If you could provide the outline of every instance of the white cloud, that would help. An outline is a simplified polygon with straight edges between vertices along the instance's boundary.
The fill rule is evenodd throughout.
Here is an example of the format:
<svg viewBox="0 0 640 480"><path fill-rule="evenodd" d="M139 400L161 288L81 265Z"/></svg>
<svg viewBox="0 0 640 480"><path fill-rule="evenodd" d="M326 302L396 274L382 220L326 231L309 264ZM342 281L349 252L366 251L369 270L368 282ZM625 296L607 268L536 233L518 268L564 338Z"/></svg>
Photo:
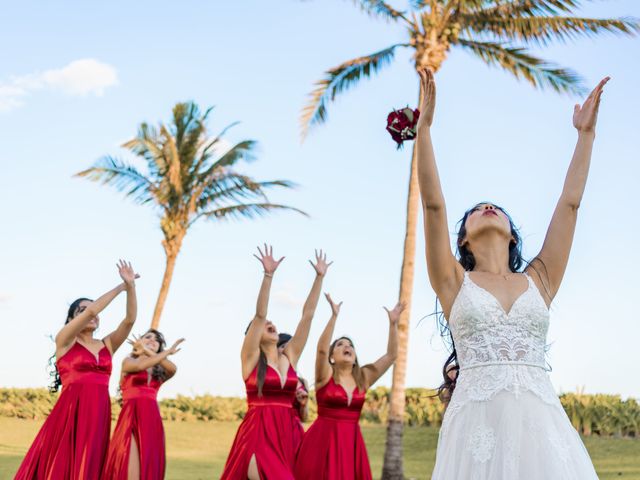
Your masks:
<svg viewBox="0 0 640 480"><path fill-rule="evenodd" d="M112 66L93 59L81 59L73 61L67 65L57 69L52 69L42 72L13 77L5 82L0 82L0 111L10 111L23 105L26 98L33 92L40 90L48 90L54 92L60 92L73 96L85 96L89 95L102 96L107 88L118 84L117 70Z"/></svg>

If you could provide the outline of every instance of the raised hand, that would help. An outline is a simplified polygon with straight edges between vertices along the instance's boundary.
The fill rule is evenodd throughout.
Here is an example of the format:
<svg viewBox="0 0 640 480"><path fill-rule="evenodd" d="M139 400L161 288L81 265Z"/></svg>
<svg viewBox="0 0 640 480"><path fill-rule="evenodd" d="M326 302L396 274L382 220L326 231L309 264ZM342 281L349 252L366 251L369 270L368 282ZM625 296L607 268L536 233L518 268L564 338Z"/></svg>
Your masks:
<svg viewBox="0 0 640 480"><path fill-rule="evenodd" d="M276 270L285 257L281 257L277 262L273 257L273 247L268 245L265 242L264 247L264 253L258 246L257 248L260 256L254 254L254 256L260 261L263 266L264 272L268 275L272 275Z"/></svg>
<svg viewBox="0 0 640 480"><path fill-rule="evenodd" d="M186 339L182 338L180 339L179 339L168 349L169 355L172 355L176 353L182 349L178 348L177 348L181 343L185 341L185 340Z"/></svg>
<svg viewBox="0 0 640 480"><path fill-rule="evenodd" d="M433 122L436 99L436 86L433 72L430 68L419 69L418 73L420 77L422 102L419 108L420 112L417 128L418 130L423 126L430 127Z"/></svg>
<svg viewBox="0 0 640 480"><path fill-rule="evenodd" d="M336 304L332 299L330 295L331 294L325 293L325 296L331 307L332 312L332 316L333 315L337 317L339 315L340 309L343 303L342 300L340 303Z"/></svg>
<svg viewBox="0 0 640 480"><path fill-rule="evenodd" d="M401 314L405 309L407 305L403 302L399 301L391 311L387 307L383 307L389 316L389 320L392 325L397 325L399 321Z"/></svg>
<svg viewBox="0 0 640 480"><path fill-rule="evenodd" d="M136 279L140 278L140 275L135 273L132 266L130 262L127 262L121 259L120 259L117 265L119 275L127 286L131 286L135 284Z"/></svg>
<svg viewBox="0 0 640 480"><path fill-rule="evenodd" d="M322 249L315 251L315 258L316 260L315 265L310 259L309 262L316 272L317 276L323 276L327 273L328 268L334 261L327 263L327 257L325 252L324 254Z"/></svg>
<svg viewBox="0 0 640 480"><path fill-rule="evenodd" d="M604 77L592 91L582 105L576 104L574 108L573 121L574 127L580 132L594 132L602 93L604 87L611 77Z"/></svg>
<svg viewBox="0 0 640 480"><path fill-rule="evenodd" d="M134 334L133 334L131 339L127 339L127 344L128 342L131 346L132 344L133 351L132 353L136 356L140 356L147 353L147 352L142 342L142 338L141 337Z"/></svg>

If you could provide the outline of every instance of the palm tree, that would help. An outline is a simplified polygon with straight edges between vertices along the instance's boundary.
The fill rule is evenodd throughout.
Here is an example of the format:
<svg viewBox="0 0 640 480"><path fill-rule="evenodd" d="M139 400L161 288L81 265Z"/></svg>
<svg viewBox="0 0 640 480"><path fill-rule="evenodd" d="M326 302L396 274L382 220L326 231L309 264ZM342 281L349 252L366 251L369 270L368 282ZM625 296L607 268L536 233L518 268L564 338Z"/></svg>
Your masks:
<svg viewBox="0 0 640 480"><path fill-rule="evenodd" d="M453 47L461 48L477 56L486 64L500 67L519 79L524 79L536 88L549 88L558 92L578 93L583 90L580 78L571 71L551 64L526 51L523 47L529 45L544 46L553 40L568 40L582 35L590 37L605 32L632 34L639 30L639 23L633 18L597 19L574 17L573 13L578 7L578 0L410 0L409 11L399 11L383 0L356 0L357 4L367 13L401 25L406 29L407 41L389 46L374 53L349 60L325 72L325 77L317 82L308 104L304 107L301 118L303 139L312 126L323 123L327 118L327 106L336 96L354 85L363 78L372 76L393 60L397 48L412 49L414 69L430 68L437 72ZM402 458L402 442L409 315L414 277L414 266L417 216L419 204L415 150L411 162L407 206L406 228L400 286L400 300L408 304L399 323L399 351L394 370L382 479L403 479Z"/></svg>
<svg viewBox="0 0 640 480"><path fill-rule="evenodd" d="M90 168L80 172L76 176L114 187L139 204L149 204L159 212L161 229L164 236L162 243L166 257L165 271L152 318L152 328L157 328L168 293L176 261L184 238L191 226L200 219L223 220L258 217L276 210L293 210L303 214L301 210L269 202L264 190L274 187L293 188L294 184L288 180L257 181L235 170L234 166L241 160L250 161L255 159L253 152L256 145L255 140L243 140L227 149L223 136L234 124L227 126L217 137L209 137L206 124L211 108L202 113L194 102L177 103L173 109L172 125L161 124L156 128L145 123L141 124L135 137L122 145L147 164L145 174L133 165L111 156L102 157Z"/></svg>

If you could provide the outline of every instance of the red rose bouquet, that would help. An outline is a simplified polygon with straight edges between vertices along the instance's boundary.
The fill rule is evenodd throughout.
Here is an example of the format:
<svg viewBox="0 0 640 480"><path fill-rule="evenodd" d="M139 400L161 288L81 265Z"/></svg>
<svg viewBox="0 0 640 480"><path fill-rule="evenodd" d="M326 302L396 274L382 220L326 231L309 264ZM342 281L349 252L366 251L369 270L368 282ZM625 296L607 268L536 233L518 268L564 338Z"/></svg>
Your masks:
<svg viewBox="0 0 640 480"><path fill-rule="evenodd" d="M390 133L398 148L402 147L404 141L416 139L416 126L420 113L418 109L413 110L408 107L402 109L392 111L388 116L386 130Z"/></svg>

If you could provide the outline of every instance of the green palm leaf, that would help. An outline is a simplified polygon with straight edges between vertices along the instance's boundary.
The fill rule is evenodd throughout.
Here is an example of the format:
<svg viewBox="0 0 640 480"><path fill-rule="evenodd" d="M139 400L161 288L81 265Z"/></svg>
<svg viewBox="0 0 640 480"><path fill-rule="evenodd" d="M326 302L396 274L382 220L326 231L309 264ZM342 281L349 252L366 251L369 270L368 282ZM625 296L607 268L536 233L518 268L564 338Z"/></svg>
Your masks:
<svg viewBox="0 0 640 480"><path fill-rule="evenodd" d="M569 92L581 94L586 93L581 85L580 77L573 71L557 67L529 54L523 48L512 48L496 42L481 42L463 39L459 39L458 45L471 51L489 65L498 65L519 79L523 78L535 87L542 88L550 88L558 92Z"/></svg>
<svg viewBox="0 0 640 480"><path fill-rule="evenodd" d="M283 205L268 203L254 203L250 204L241 204L224 207L219 208L202 212L195 219L202 217L212 219L221 220L245 218L252 219L264 216L272 211L279 210L293 211L308 217L308 214L296 208Z"/></svg>
<svg viewBox="0 0 640 480"><path fill-rule="evenodd" d="M490 16L498 15L503 17L516 16L558 15L564 13L568 13L579 7L579 2L576 0L517 0L508 2L500 2L494 1L495 5L488 7L480 4L480 8L476 11L482 14Z"/></svg>
<svg viewBox="0 0 640 480"><path fill-rule="evenodd" d="M616 34L632 34L640 30L638 23L631 18L609 19L597 19L574 17L547 17L543 16L514 18L510 17L492 17L474 14L465 14L460 17L463 27L469 30L482 35L488 35L509 40L516 40L526 42L534 42L541 45L545 45L553 40L572 40L581 35L592 37L603 32L608 32Z"/></svg>
<svg viewBox="0 0 640 480"><path fill-rule="evenodd" d="M266 202L268 201L264 190L275 187L291 188L295 188L296 184L292 182L283 180L274 180L274 181L252 182L244 182L230 186L224 189L216 188L202 194L197 201L197 207L198 211L203 211L223 202L232 202L237 203L248 199L252 199L259 197Z"/></svg>
<svg viewBox="0 0 640 480"><path fill-rule="evenodd" d="M404 13L394 8L390 5L382 0L354 0L355 4L360 6L361 9L372 16L379 16L391 20L396 20L400 18L407 20Z"/></svg>
<svg viewBox="0 0 640 480"><path fill-rule="evenodd" d="M105 185L110 185L114 187L119 191L123 191L127 197L131 197L138 203L142 204L153 200L154 186L151 180L144 175L133 166L125 163L119 159L109 156L105 156L97 161L93 166L74 175L75 177L84 178Z"/></svg>
<svg viewBox="0 0 640 480"><path fill-rule="evenodd" d="M393 60L396 48L400 46L409 46L406 44L397 44L367 56L355 58L327 71L325 78L316 83L317 87L310 95L311 99L302 112L301 120L303 139L310 127L314 125L323 123L327 117L327 104L335 99L336 95L354 85L363 77L368 77L377 72L384 66L388 64Z"/></svg>

